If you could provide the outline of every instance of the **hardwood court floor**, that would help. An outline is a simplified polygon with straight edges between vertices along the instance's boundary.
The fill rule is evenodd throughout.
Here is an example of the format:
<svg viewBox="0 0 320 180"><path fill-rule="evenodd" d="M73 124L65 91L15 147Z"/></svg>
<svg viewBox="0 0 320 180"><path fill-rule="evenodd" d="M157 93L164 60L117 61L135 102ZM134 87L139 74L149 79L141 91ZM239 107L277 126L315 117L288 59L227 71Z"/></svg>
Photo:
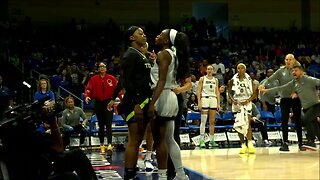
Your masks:
<svg viewBox="0 0 320 180"><path fill-rule="evenodd" d="M181 151L184 166L189 169L196 171L210 178L214 178L215 180L228 179L252 179L250 180L260 179L320 179L319 164L319 151L308 151L300 152L297 145L292 145L289 152L284 153L279 151L279 147L264 147L256 148L256 154L239 154L239 148L219 149L207 149L185 150Z"/></svg>

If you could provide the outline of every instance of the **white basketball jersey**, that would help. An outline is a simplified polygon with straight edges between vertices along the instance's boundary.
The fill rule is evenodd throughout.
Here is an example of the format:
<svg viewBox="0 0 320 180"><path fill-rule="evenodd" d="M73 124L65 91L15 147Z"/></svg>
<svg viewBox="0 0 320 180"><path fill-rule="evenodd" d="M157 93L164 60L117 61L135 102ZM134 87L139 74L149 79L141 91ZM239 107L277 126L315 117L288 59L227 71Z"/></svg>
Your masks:
<svg viewBox="0 0 320 180"><path fill-rule="evenodd" d="M215 77L212 77L212 79L207 78L207 76L204 76L203 82L202 93L202 97L207 96L212 97L216 97L216 89L217 85L216 81L217 82Z"/></svg>
<svg viewBox="0 0 320 180"><path fill-rule="evenodd" d="M177 72L176 70L178 66L178 62L176 58L177 58L174 52L170 49L166 49L164 50L168 51L172 58L171 59L171 64L169 65L167 74L165 86L164 88L167 89L171 89L177 86L176 77ZM151 69L151 79L153 84L152 88L154 88L157 83L159 79L158 70L159 69L157 63L155 63L153 67Z"/></svg>
<svg viewBox="0 0 320 180"><path fill-rule="evenodd" d="M250 93L248 85L249 84L244 81L237 81L239 82L238 89L239 87L239 92L238 94L234 94L234 99L241 100L239 101L249 99L251 97L252 93Z"/></svg>

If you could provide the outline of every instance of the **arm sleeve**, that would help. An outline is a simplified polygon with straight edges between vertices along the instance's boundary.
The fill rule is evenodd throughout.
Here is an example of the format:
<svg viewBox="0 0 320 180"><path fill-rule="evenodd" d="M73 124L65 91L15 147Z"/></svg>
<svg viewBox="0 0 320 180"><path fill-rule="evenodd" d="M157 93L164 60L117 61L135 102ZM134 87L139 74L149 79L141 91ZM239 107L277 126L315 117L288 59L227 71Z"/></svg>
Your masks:
<svg viewBox="0 0 320 180"><path fill-rule="evenodd" d="M86 86L84 96L85 94L85 99L87 97L91 97L92 86L93 76L89 81Z"/></svg>
<svg viewBox="0 0 320 180"><path fill-rule="evenodd" d="M260 114L258 109L256 105L253 103L252 104L252 117L255 117L259 119L260 118ZM259 114L259 118L258 116Z"/></svg>
<svg viewBox="0 0 320 180"><path fill-rule="evenodd" d="M320 79L318 79L314 77L309 77L309 78L313 83L315 86L320 86Z"/></svg>
<svg viewBox="0 0 320 180"><path fill-rule="evenodd" d="M62 112L61 122L61 126L65 128L69 126L65 123L67 123L66 120L67 122L66 115L67 117L67 112L65 111Z"/></svg>
<svg viewBox="0 0 320 180"><path fill-rule="evenodd" d="M267 93L275 93L280 91L284 89L292 89L293 90L294 89L293 80L289 82L288 83L281 86L276 87L268 89L269 92Z"/></svg>
<svg viewBox="0 0 320 180"><path fill-rule="evenodd" d="M124 76L123 77L123 86L126 90L128 92L135 92L134 76L135 72L135 65L134 60L135 62L135 56L133 54L129 54L129 56L123 58L122 63L122 72Z"/></svg>
<svg viewBox="0 0 320 180"><path fill-rule="evenodd" d="M55 101L55 96L53 92L51 91L50 90L49 95L51 100Z"/></svg>
<svg viewBox="0 0 320 180"><path fill-rule="evenodd" d="M252 117L257 117L255 118L260 119L260 115L261 117L260 113L255 104L252 103Z"/></svg>

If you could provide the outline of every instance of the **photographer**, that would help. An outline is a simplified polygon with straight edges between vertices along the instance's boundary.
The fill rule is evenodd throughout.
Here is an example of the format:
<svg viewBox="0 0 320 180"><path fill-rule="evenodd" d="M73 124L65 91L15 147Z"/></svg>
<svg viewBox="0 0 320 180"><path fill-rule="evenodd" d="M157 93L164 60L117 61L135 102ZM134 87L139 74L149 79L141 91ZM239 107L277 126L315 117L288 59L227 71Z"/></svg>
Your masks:
<svg viewBox="0 0 320 180"><path fill-rule="evenodd" d="M23 106L19 108L14 108L17 112L15 117L8 117L0 123L0 137L3 145L1 148L3 157L1 157L6 164L10 180L19 180L23 179L30 180L44 180L49 179L51 180L66 179L96 180L97 179L89 160L86 156L80 149L64 152L63 144L60 131L57 123L56 112L59 112L52 106L47 106L38 111L33 105L29 106ZM14 114L13 111L6 114ZM46 122L47 126L42 125ZM77 175L73 173L75 171Z"/></svg>

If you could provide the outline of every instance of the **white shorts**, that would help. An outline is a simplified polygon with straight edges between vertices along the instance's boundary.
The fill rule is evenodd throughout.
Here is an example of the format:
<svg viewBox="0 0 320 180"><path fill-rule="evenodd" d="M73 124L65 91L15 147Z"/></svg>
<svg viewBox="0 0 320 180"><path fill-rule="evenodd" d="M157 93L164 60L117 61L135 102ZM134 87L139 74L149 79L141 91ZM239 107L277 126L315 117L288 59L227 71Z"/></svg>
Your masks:
<svg viewBox="0 0 320 180"><path fill-rule="evenodd" d="M178 102L176 94L170 89L164 89L160 95L156 103L155 104L155 111L156 111L158 116L163 117L175 117L177 114L179 109L178 106Z"/></svg>
<svg viewBox="0 0 320 180"><path fill-rule="evenodd" d="M251 115L252 107L252 102L247 103L249 104L244 105L244 107L247 111L249 115ZM240 105L238 105L232 104L232 112L234 113L238 113L236 112L240 111Z"/></svg>
<svg viewBox="0 0 320 180"><path fill-rule="evenodd" d="M202 109L217 109L217 98L215 97L202 97L201 100L202 105Z"/></svg>

